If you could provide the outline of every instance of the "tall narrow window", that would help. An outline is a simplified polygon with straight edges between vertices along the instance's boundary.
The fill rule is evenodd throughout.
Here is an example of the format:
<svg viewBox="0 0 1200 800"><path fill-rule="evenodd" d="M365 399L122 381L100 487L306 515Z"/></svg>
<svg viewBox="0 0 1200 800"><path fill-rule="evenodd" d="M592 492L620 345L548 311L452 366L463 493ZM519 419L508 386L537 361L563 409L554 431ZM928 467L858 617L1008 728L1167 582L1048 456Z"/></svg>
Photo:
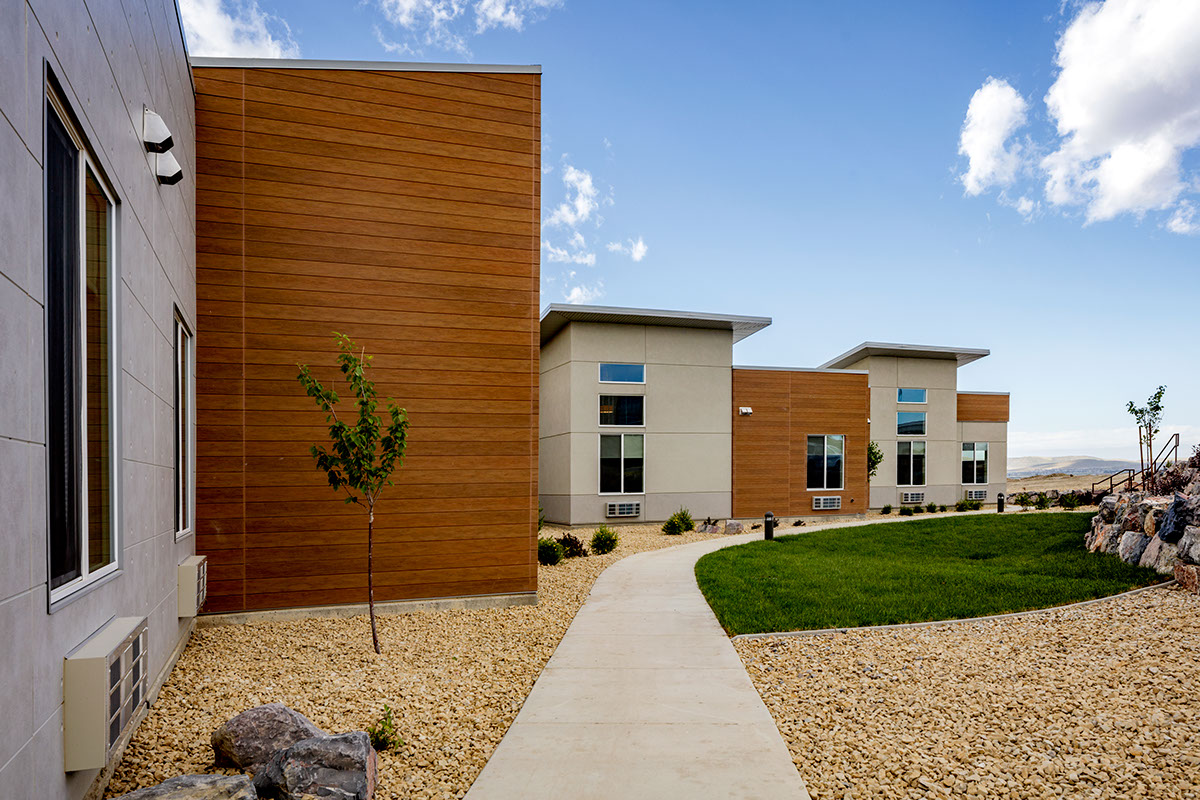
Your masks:
<svg viewBox="0 0 1200 800"><path fill-rule="evenodd" d="M193 406L194 396L191 373L192 355L192 335L186 324L177 314L175 320L174 400L175 414L174 420L176 489L175 494L175 536L180 537L190 532L192 525L192 432L194 416Z"/></svg>
<svg viewBox="0 0 1200 800"><path fill-rule="evenodd" d="M922 441L899 441L897 445L897 486L924 486L926 482L926 471L925 467L926 455L926 443Z"/></svg>
<svg viewBox="0 0 1200 800"><path fill-rule="evenodd" d="M113 427L113 334L112 327L114 202L57 96L48 95L45 109L46 275L47 409L49 577L53 599L116 567L115 536L116 500Z"/></svg>
<svg viewBox="0 0 1200 800"><path fill-rule="evenodd" d="M808 435L807 440L807 489L844 489L844 435Z"/></svg>
<svg viewBox="0 0 1200 800"><path fill-rule="evenodd" d="M964 442L961 447L962 451L962 484L986 484L988 480L988 470L987 466L988 454L988 442L978 442L974 443Z"/></svg>
<svg viewBox="0 0 1200 800"><path fill-rule="evenodd" d="M644 437L640 434L626 434L622 435L600 435L600 484L599 489L601 494L640 494L644 492Z"/></svg>

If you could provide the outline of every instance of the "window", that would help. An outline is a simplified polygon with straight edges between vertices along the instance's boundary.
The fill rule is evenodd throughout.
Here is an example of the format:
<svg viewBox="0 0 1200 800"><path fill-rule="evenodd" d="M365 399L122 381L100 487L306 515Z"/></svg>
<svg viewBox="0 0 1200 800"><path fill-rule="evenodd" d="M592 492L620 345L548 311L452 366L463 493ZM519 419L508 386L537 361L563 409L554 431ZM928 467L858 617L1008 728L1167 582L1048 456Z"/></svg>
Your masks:
<svg viewBox="0 0 1200 800"><path fill-rule="evenodd" d="M640 434L625 434L621 435L600 435L600 494L640 494L644 492L644 437Z"/></svg>
<svg viewBox="0 0 1200 800"><path fill-rule="evenodd" d="M926 471L925 467L926 455L926 443L922 441L902 441L897 443L897 486L924 486L926 482Z"/></svg>
<svg viewBox="0 0 1200 800"><path fill-rule="evenodd" d="M113 428L116 420L112 376L116 374L112 306L114 279L113 258L114 202L60 100L51 92L46 99L45 161L46 309L47 376L48 536L51 600L57 599L91 580L116 569L115 525L117 493Z"/></svg>
<svg viewBox="0 0 1200 800"><path fill-rule="evenodd" d="M962 484L988 484L987 462L988 458L988 444L984 442L970 443L964 442L961 447L962 469Z"/></svg>
<svg viewBox="0 0 1200 800"><path fill-rule="evenodd" d="M897 412L897 434L903 436L924 436L926 433L926 412Z"/></svg>
<svg viewBox="0 0 1200 800"><path fill-rule="evenodd" d="M600 363L599 368L600 382L609 383L645 383L645 367L641 364Z"/></svg>
<svg viewBox="0 0 1200 800"><path fill-rule="evenodd" d="M192 480L192 433L194 418L194 391L192 381L192 357L193 335L177 312L174 324L175 359L174 364L174 440L176 489L175 494L175 529L177 538L190 533L192 526L193 489Z"/></svg>
<svg viewBox="0 0 1200 800"><path fill-rule="evenodd" d="M639 395L599 395L599 425L604 426L644 426L644 397Z"/></svg>
<svg viewBox="0 0 1200 800"><path fill-rule="evenodd" d="M842 489L844 477L844 435L808 435L807 440L807 489Z"/></svg>
<svg viewBox="0 0 1200 800"><path fill-rule="evenodd" d="M920 403L922 404L927 402L926 389L908 388L899 388L897 391L897 401L900 403Z"/></svg>

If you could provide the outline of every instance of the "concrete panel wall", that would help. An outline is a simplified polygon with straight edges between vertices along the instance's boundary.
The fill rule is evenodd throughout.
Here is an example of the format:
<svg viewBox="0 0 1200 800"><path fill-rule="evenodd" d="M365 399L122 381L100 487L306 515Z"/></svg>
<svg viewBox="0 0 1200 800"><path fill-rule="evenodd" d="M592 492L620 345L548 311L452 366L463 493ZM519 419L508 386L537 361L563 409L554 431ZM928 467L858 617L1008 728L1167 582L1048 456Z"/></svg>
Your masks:
<svg viewBox="0 0 1200 800"><path fill-rule="evenodd" d="M173 316L176 309L195 323L195 200L194 97L174 3L162 0L116 5L88 0L6 0L0 4L0 202L0 360L7 374L0 384L0 584L0 630L7 646L0 649L0 694L5 700L5 723L0 730L0 793L7 797L82 798L98 772L64 773L62 739L62 665L64 656L115 616L146 616L149 621L149 675L158 679L189 628L176 614L175 565L194 551L191 536L176 541L173 529ZM45 403L43 131L47 72L53 75L95 159L117 196L115 338L120 370L114 377L120 414L118 483L122 512L117 528L120 571L48 610ZM140 139L143 104L161 114L174 135L174 154L184 169L184 181L172 187L159 186Z"/></svg>

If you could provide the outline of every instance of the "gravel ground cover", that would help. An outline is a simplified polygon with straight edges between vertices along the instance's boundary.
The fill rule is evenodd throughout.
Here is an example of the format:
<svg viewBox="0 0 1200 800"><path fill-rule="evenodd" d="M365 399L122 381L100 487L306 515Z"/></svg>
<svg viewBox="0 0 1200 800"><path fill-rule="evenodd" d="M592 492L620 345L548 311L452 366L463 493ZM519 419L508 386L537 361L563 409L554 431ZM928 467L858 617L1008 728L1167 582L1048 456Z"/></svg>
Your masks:
<svg viewBox="0 0 1200 800"><path fill-rule="evenodd" d="M773 717L815 799L976 797L985 798L1200 798L1200 597L1174 588L1159 588L1081 608L995 621L916 629L839 634L832 636L735 640L735 646Z"/></svg>
<svg viewBox="0 0 1200 800"><path fill-rule="evenodd" d="M184 773L215 772L209 738L212 729L242 710L275 700L290 705L330 733L364 729L378 718L385 703L393 708L398 732L406 742L400 750L380 753L377 798L462 798L502 738L599 574L615 561L634 553L718 537L694 533L666 537L657 526L618 526L621 542L612 554L570 560L539 570L539 604L506 609L430 612L381 616L378 623L383 656L372 653L368 617L261 623L198 629L114 773L106 797L113 797ZM591 530L574 532L588 542ZM548 527L542 535L559 535L561 531Z"/></svg>

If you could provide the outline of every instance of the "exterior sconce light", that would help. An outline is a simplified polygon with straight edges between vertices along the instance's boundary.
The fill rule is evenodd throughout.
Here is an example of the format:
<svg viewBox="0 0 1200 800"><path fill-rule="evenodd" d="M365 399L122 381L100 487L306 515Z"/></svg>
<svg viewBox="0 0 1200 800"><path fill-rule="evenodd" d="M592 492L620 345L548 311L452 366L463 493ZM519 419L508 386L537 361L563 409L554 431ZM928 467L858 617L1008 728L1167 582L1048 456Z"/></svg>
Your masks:
<svg viewBox="0 0 1200 800"><path fill-rule="evenodd" d="M183 172L181 167L175 157L169 152L156 154L156 172L158 183L165 185L172 185L177 183L183 178Z"/></svg>
<svg viewBox="0 0 1200 800"><path fill-rule="evenodd" d="M143 122L143 140L147 151L154 153L165 153L173 147L173 141L171 133L160 115L144 107Z"/></svg>
<svg viewBox="0 0 1200 800"><path fill-rule="evenodd" d="M739 415L744 416L750 416L753 412L752 407L739 407Z"/></svg>

